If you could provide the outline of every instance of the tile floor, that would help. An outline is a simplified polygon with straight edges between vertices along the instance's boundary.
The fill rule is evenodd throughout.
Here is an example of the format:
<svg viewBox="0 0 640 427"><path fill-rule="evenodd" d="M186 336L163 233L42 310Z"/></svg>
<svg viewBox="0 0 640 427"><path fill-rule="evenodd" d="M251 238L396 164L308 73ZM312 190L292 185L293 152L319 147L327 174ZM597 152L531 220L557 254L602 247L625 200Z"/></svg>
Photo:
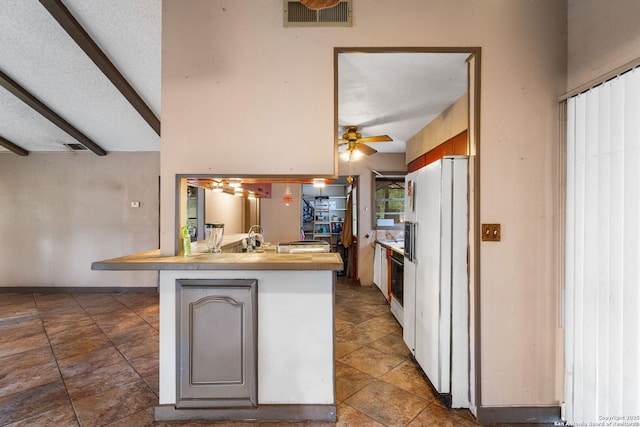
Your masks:
<svg viewBox="0 0 640 427"><path fill-rule="evenodd" d="M154 293L0 293L0 426L115 426L119 427L227 425L231 426L284 425L326 426L326 423L263 423L247 422L225 423L153 423L153 408L158 402L158 295ZM475 426L469 411L449 411L436 398L402 342L401 332L380 292L375 287L362 287L340 280L336 290L336 363L338 418L337 426Z"/></svg>

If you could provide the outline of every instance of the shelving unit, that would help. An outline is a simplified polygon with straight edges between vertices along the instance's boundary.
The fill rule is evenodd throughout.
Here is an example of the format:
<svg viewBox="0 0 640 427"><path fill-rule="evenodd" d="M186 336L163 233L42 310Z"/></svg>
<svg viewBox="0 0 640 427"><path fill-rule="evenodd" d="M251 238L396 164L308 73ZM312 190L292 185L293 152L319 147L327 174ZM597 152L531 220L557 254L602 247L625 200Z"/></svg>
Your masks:
<svg viewBox="0 0 640 427"><path fill-rule="evenodd" d="M303 200L302 217L303 230L307 239L322 240L329 242L331 246L331 251L337 251L337 247L340 242L340 238L346 213L346 186L343 184L328 184L322 189L314 187L305 183L302 187Z"/></svg>

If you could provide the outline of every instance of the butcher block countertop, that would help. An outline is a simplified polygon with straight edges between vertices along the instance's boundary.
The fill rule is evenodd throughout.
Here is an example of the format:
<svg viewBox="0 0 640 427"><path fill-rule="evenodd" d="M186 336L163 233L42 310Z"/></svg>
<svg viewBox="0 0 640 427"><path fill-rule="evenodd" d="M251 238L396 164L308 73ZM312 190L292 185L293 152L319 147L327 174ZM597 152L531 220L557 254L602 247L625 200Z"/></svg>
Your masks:
<svg viewBox="0 0 640 427"><path fill-rule="evenodd" d="M92 270L340 270L344 268L342 259L338 253L299 253L295 254L270 252L258 253L221 253L217 254L203 253L195 253L189 256L164 256L160 254L160 249L117 258L109 259L92 263Z"/></svg>

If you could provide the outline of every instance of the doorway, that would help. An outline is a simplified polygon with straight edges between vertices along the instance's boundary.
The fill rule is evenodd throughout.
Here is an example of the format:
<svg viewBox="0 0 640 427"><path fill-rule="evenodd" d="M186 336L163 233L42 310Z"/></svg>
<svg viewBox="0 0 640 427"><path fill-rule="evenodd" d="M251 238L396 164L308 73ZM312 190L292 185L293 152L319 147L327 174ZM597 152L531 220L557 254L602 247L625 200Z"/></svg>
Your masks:
<svg viewBox="0 0 640 427"><path fill-rule="evenodd" d="M358 280L356 264L353 260L358 254L353 250L358 247L352 244L358 229L358 217L352 214L357 211L357 187L358 177L348 176L337 176L339 177L321 185L315 183L301 184L300 210L300 235L303 240L316 240L329 243L330 251L339 253L344 260L344 269L338 272L338 276L348 278L354 281Z"/></svg>
<svg viewBox="0 0 640 427"><path fill-rule="evenodd" d="M479 386L480 382L479 265L479 240L476 236L480 221L479 214L479 110L480 48L336 48L334 52L336 141L349 127L356 126L363 139L373 136L387 135L394 141L366 143L375 151L359 160L351 160L340 164L340 172L357 170L361 176L371 176L371 170L385 170L385 166L376 165L377 159L403 155L404 167L438 146L438 141L423 137L417 143L415 138L428 124L442 117L455 100L462 98L466 109L467 151L469 156L468 193L469 316L470 372L469 381L471 410L475 414L481 399ZM371 263L376 232L375 226L361 221L357 236L360 269ZM361 182L359 215L370 206L366 201L371 199L371 185ZM462 76L461 84L454 76ZM425 85L425 91L420 93L421 85ZM344 150L350 147L338 147Z"/></svg>

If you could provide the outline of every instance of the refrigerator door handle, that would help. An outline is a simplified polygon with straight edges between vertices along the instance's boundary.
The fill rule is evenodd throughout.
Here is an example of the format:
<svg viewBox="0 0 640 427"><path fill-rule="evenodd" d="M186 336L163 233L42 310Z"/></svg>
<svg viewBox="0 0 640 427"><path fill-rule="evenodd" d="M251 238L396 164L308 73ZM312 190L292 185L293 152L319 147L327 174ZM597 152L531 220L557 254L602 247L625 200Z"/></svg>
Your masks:
<svg viewBox="0 0 640 427"><path fill-rule="evenodd" d="M412 262L417 263L417 245L416 238L417 240L418 225L417 223L413 223L412 226Z"/></svg>
<svg viewBox="0 0 640 427"><path fill-rule="evenodd" d="M416 261L415 246L415 241L417 229L417 223L411 222L405 222L405 241L404 254L408 261L414 262Z"/></svg>

